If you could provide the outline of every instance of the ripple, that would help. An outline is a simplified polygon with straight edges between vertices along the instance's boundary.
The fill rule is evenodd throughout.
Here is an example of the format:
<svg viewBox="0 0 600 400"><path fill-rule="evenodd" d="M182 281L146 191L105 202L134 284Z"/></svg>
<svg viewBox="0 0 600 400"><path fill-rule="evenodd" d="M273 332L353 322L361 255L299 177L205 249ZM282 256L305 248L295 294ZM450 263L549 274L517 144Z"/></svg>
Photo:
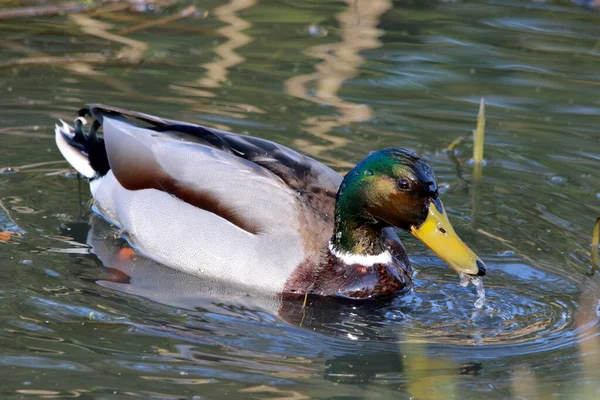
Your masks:
<svg viewBox="0 0 600 400"><path fill-rule="evenodd" d="M320 315L308 322L305 326L334 337L363 341L388 341L400 343L428 343L434 345L453 345L462 348L476 346L482 350L481 355L502 354L510 349L511 354L524 354L566 347L598 335L598 314L599 291L597 283L588 277L575 274L570 275L558 269L546 266L532 266L501 255L503 265L485 260L493 273L485 280L486 300L482 308L478 310L472 304L477 298L474 288L460 288L458 277L449 273L440 277L440 269L425 269L415 281L416 290L387 304L377 306L363 304L336 310L340 315L333 319L319 310Z"/></svg>
<svg viewBox="0 0 600 400"><path fill-rule="evenodd" d="M533 33L543 34L555 36L582 39L588 39L597 40L597 36L581 32L575 32L572 26L567 25L562 22L548 21L540 19L530 18L519 18L509 17L505 18L500 18L482 22L496 28L502 28L519 31ZM577 29L581 30L583 24L579 24Z"/></svg>
<svg viewBox="0 0 600 400"><path fill-rule="evenodd" d="M567 328L574 315L577 305L575 301L549 301L541 297L533 286L516 290L511 288L487 287L487 300L481 310L473 310L472 299L456 299L456 290L451 285L435 284L428 288L446 296L440 300L430 292L418 295L422 297L418 310L405 308L404 316L405 340L425 340L435 343L485 345L525 343L540 340L548 340L552 335L559 334Z"/></svg>
<svg viewBox="0 0 600 400"><path fill-rule="evenodd" d="M91 369L83 365L77 363L55 360L43 357L25 356L2 356L0 359L0 366L8 366L24 368L45 369L91 372Z"/></svg>

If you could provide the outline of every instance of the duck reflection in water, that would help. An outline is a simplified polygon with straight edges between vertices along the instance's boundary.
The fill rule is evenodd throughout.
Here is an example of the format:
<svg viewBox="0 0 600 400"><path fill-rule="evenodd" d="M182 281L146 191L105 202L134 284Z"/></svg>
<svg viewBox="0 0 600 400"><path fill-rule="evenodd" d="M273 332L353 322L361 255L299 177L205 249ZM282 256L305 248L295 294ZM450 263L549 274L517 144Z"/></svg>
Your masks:
<svg viewBox="0 0 600 400"><path fill-rule="evenodd" d="M406 386L405 390L415 396L427 392L426 398L443 399L460 375L478 375L483 367L481 362L455 361L449 356L428 355L427 344L403 342L402 333L396 333L397 338L383 338L381 350L374 349L370 341L355 340L351 332L358 333L350 326L365 326L364 321L385 324L385 311L395 299L386 298L375 301L356 302L333 297L311 296L301 300L294 296L267 296L263 293L254 292L245 287L195 277L161 265L138 254L120 237L112 226L99 216L92 214L89 225L84 223L69 224L67 233L75 239L90 246L91 251L105 268L101 271L101 278L95 282L104 287L149 299L159 303L183 309L237 316L248 312L257 314L266 313L293 325L330 336L347 339L348 345L340 348L327 348L323 355L326 359L323 372L324 379L338 383L363 384L383 379L404 382ZM193 340L193 330L168 326L169 334ZM203 338L207 332L197 332ZM432 387L432 378L436 381Z"/></svg>

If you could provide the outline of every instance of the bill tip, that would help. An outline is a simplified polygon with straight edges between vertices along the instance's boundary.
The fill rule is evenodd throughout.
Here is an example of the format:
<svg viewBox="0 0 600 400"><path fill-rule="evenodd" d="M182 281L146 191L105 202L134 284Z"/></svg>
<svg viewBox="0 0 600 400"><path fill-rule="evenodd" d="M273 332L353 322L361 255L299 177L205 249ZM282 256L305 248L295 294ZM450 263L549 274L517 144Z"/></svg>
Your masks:
<svg viewBox="0 0 600 400"><path fill-rule="evenodd" d="M477 260L476 263L478 270L477 276L484 276L486 275L487 269L485 265L481 260Z"/></svg>

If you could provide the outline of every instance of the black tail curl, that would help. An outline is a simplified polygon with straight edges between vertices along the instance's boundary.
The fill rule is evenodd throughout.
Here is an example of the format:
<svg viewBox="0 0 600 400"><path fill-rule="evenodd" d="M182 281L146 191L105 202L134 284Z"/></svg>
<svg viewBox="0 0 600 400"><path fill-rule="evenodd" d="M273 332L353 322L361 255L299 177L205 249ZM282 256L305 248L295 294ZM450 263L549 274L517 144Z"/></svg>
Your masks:
<svg viewBox="0 0 600 400"><path fill-rule="evenodd" d="M71 144L79 149L87 155L91 167L96 171L99 176L103 176L107 174L110 169L104 139L97 136L98 130L101 126L100 121L93 116L89 108L82 108L77 112L74 124L74 134ZM84 132L85 116L94 118L87 133Z"/></svg>

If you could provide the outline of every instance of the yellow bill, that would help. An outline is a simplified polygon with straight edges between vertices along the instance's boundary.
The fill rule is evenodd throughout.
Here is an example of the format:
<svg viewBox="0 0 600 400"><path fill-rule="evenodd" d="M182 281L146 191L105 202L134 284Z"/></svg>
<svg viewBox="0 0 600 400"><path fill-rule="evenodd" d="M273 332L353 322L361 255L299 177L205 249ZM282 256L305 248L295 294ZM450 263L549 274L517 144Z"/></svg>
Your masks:
<svg viewBox="0 0 600 400"><path fill-rule="evenodd" d="M481 260L457 235L449 221L444 209L440 201L441 212L432 201L429 207L428 216L422 225L418 227L411 227L411 233L424 243L452 268L457 272L472 275L484 276L486 273L486 266Z"/></svg>

